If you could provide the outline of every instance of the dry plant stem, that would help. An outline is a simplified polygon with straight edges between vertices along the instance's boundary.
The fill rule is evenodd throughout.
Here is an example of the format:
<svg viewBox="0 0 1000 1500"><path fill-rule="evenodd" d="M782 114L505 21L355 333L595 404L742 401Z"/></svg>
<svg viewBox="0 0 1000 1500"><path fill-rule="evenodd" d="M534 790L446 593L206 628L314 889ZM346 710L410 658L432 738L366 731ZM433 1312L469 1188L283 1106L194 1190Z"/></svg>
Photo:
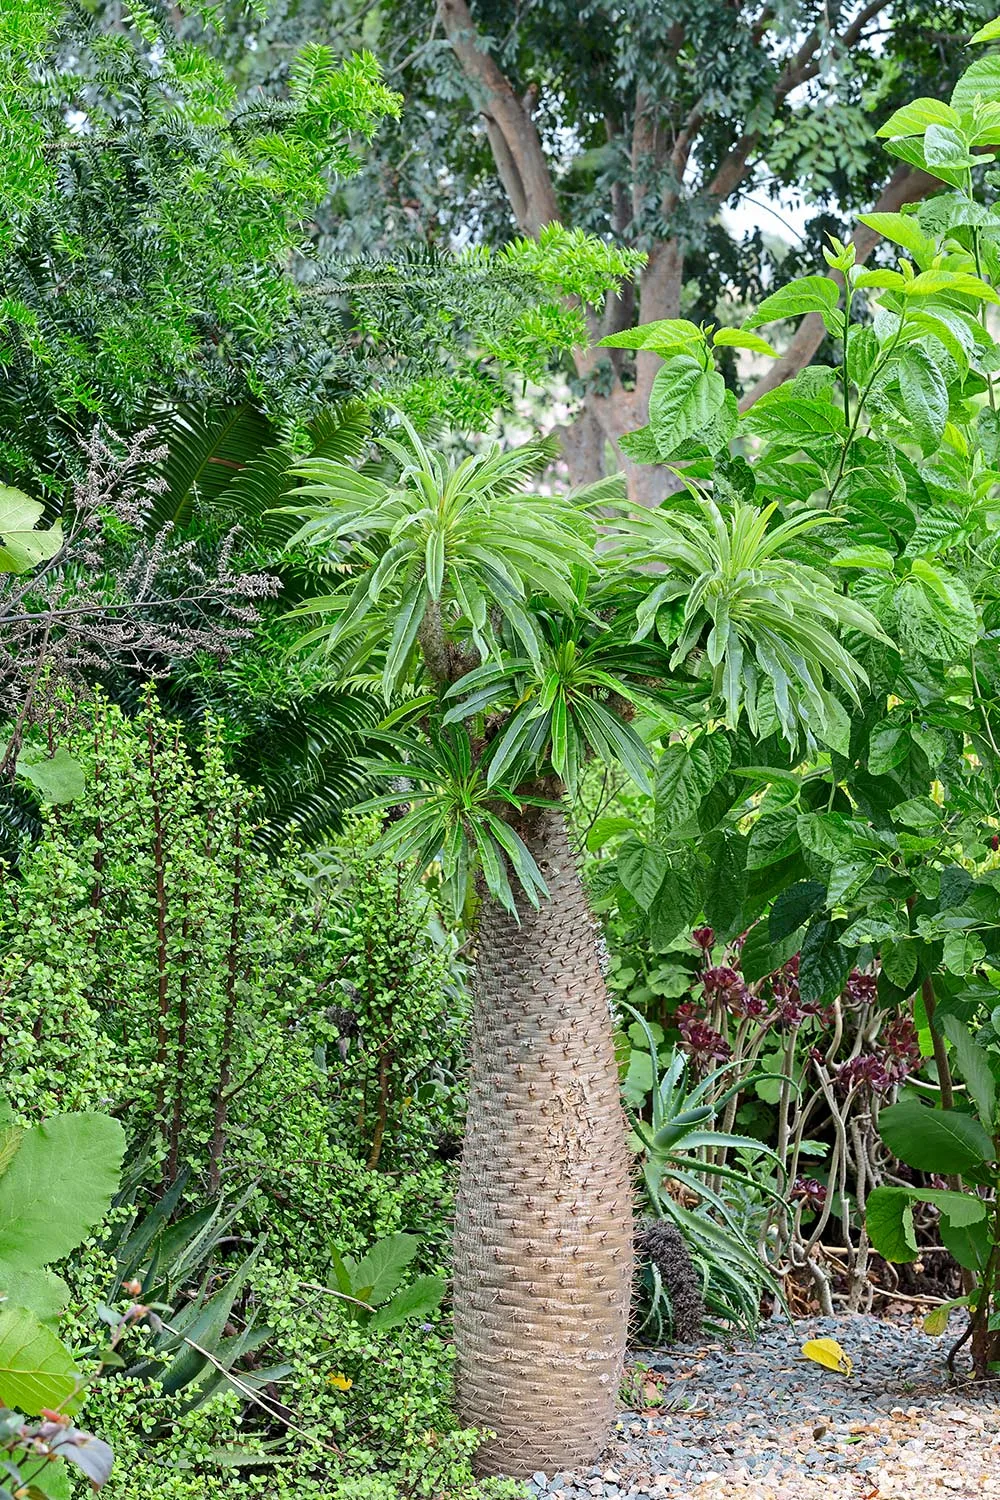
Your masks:
<svg viewBox="0 0 1000 1500"><path fill-rule="evenodd" d="M525 906L520 923L488 897L484 900L479 933L467 1126L456 1209L454 1291L458 1408L463 1425L494 1429L476 1457L480 1473L525 1477L540 1469L549 1473L595 1460L613 1423L622 1368L631 1289L631 1174L608 1000L599 963L594 919L588 910L561 814L536 810L518 826L551 892L539 911Z"/></svg>

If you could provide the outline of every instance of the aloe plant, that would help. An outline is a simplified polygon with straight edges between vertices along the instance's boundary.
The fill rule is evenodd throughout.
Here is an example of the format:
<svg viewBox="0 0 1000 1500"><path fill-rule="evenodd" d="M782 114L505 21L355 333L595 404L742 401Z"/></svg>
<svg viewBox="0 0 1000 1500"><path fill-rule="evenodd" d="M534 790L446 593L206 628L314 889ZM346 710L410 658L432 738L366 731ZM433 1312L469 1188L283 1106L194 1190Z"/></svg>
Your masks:
<svg viewBox="0 0 1000 1500"><path fill-rule="evenodd" d="M647 1035L653 1076L648 1121L629 1108L632 1146L641 1157L642 1177L653 1214L675 1222L702 1273L706 1306L719 1317L751 1327L756 1324L761 1290L766 1289L780 1298L780 1289L746 1231L746 1213L732 1205L721 1187L729 1182L740 1194L756 1198L762 1193L778 1196L760 1172L731 1165L726 1159L728 1151L742 1152L744 1161L768 1161L780 1168L779 1157L758 1139L714 1128L731 1098L754 1081L741 1078L717 1098L711 1096L728 1071L725 1065L689 1087L687 1057L678 1051L660 1073L654 1037L643 1017L627 1006ZM697 1208L687 1207L668 1189L671 1182L697 1198Z"/></svg>

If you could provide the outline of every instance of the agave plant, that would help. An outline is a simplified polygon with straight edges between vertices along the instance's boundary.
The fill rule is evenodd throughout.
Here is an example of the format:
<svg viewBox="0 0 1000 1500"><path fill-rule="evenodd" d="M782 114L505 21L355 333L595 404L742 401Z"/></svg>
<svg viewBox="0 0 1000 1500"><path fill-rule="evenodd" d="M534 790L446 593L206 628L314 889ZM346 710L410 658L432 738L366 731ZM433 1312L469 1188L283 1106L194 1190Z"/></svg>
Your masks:
<svg viewBox="0 0 1000 1500"><path fill-rule="evenodd" d="M744 712L755 722L767 678L789 731L832 713L833 687L846 692L863 672L833 634L840 625L879 633L865 611L837 604L836 588L815 568L798 591L795 618L769 596L797 571L802 533L827 520L786 527L768 510L683 507L646 519L626 513L618 522L616 547L597 550L599 519L620 483L569 495L538 496L524 491L545 453L537 446L446 461L403 422L382 450L396 471L389 477L322 460L299 465L301 522L292 545L313 551L319 574L347 567L348 583L304 602L297 617L317 621L302 640L306 650L351 649L355 660L373 659L388 704L385 758L367 769L392 783L378 807L406 806L403 817L389 822L384 841L421 870L439 861L458 905L470 914L473 876L480 874L468 1122L455 1221L454 1301L459 1408L464 1423L494 1432L478 1454L481 1471L517 1475L578 1465L598 1454L613 1418L631 1300L631 1171L608 1002L596 940L560 803L587 757L622 765L643 785L651 758L634 720L639 712L661 734L682 714L697 721L716 712L718 691L701 673L699 650L707 653L736 719ZM694 1216L703 1239L729 1234L724 1215L705 1198L709 1211ZM664 644L660 610L679 609L678 632Z"/></svg>

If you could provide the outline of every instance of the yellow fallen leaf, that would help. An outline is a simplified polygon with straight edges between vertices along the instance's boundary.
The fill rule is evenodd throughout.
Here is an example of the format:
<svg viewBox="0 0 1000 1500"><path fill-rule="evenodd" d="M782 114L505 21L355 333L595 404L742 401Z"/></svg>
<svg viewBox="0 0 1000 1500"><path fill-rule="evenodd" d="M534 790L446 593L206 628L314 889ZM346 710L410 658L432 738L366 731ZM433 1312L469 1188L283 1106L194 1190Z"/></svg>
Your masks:
<svg viewBox="0 0 1000 1500"><path fill-rule="evenodd" d="M327 1377L328 1384L332 1387L341 1391L346 1392L351 1389L353 1384L352 1380L340 1373L330 1373Z"/></svg>
<svg viewBox="0 0 1000 1500"><path fill-rule="evenodd" d="M923 1320L923 1331L932 1336L939 1336L947 1330L951 1308L947 1305L943 1305L932 1310Z"/></svg>
<svg viewBox="0 0 1000 1500"><path fill-rule="evenodd" d="M801 1351L803 1356L829 1369L849 1377L853 1371L853 1362L836 1340L831 1338L821 1338L804 1343Z"/></svg>

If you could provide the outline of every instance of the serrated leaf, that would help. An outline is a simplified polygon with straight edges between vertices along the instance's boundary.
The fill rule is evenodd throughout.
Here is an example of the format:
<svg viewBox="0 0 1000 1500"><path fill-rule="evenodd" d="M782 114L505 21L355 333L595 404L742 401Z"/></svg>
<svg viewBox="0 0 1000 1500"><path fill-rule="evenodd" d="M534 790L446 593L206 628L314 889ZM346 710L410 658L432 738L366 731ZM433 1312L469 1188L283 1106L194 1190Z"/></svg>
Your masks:
<svg viewBox="0 0 1000 1500"><path fill-rule="evenodd" d="M897 109L876 133L878 138L891 138L900 136L921 135L933 124L955 125L960 123L956 109L943 101L933 98L919 98Z"/></svg>
<svg viewBox="0 0 1000 1500"><path fill-rule="evenodd" d="M903 414L907 417L923 453L930 454L938 447L948 418L949 402L947 384L938 366L922 348L913 345L904 350L897 366Z"/></svg>
<svg viewBox="0 0 1000 1500"><path fill-rule="evenodd" d="M798 813L796 806L787 806L762 815L755 824L750 834L747 855L747 870L762 869L774 864L799 849L800 845L797 823Z"/></svg>
<svg viewBox="0 0 1000 1500"><path fill-rule="evenodd" d="M117 1188L126 1139L119 1123L105 1115L84 1112L55 1117L26 1131L19 1149L0 1180L0 1265L31 1270L61 1258L74 1249L105 1213Z"/></svg>
<svg viewBox="0 0 1000 1500"><path fill-rule="evenodd" d="M828 918L817 917L807 930L800 949L799 972L799 986L802 999L808 1003L822 1002L835 998L842 990L850 968L850 956L840 945L835 928Z"/></svg>
<svg viewBox="0 0 1000 1500"><path fill-rule="evenodd" d="M668 860L664 851L656 845L648 843L633 834L624 841L618 855L617 866L619 877L629 892L644 910L648 910L662 882L668 867Z"/></svg>
<svg viewBox="0 0 1000 1500"><path fill-rule="evenodd" d="M781 942L799 929L824 903L826 892L825 886L819 881L799 881L779 894L774 901L768 920L768 935L772 943Z"/></svg>
<svg viewBox="0 0 1000 1500"><path fill-rule="evenodd" d="M415 1318L426 1318L437 1309L442 1299L446 1285L444 1278L432 1276L421 1276L401 1289L369 1318L367 1326L376 1332L399 1326Z"/></svg>
<svg viewBox="0 0 1000 1500"><path fill-rule="evenodd" d="M905 937L883 944L880 954L882 968L891 982L900 990L906 991L911 983L917 971L918 964L917 945L910 939Z"/></svg>
<svg viewBox="0 0 1000 1500"><path fill-rule="evenodd" d="M67 1409L80 1385L80 1373L70 1352L57 1336L28 1309L0 1304L0 1403L35 1416L44 1408Z"/></svg>
<svg viewBox="0 0 1000 1500"><path fill-rule="evenodd" d="M799 316L811 312L830 313L837 308L840 295L839 287L828 276L810 275L787 284L763 300L751 317L745 321L744 328L753 329L771 322Z"/></svg>
<svg viewBox="0 0 1000 1500"><path fill-rule="evenodd" d="M668 457L683 443L700 433L724 404L726 392L725 381L715 370L707 370L700 360L686 354L674 356L657 372L649 397L649 423L662 455Z"/></svg>
<svg viewBox="0 0 1000 1500"><path fill-rule="evenodd" d="M953 110L961 112L970 112L974 109L977 95L986 103L1000 102L1000 56L992 54L975 60L958 80L952 93L951 102Z"/></svg>

